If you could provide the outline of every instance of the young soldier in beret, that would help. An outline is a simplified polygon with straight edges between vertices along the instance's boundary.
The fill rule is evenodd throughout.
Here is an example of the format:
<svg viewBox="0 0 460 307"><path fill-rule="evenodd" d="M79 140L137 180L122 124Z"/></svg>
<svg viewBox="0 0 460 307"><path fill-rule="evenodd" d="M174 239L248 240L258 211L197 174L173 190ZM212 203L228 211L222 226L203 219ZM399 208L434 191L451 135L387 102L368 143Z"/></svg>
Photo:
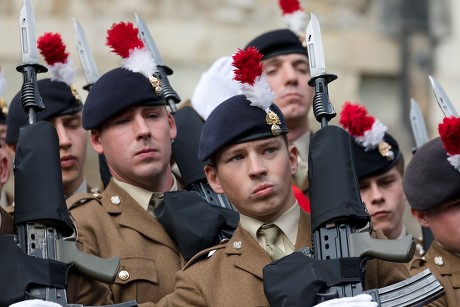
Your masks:
<svg viewBox="0 0 460 307"><path fill-rule="evenodd" d="M410 205L412 214L422 227L429 227L433 234L434 240L423 259L414 259L410 264L411 274L415 274L428 267L434 272L437 272L443 277L439 279L445 289L446 295L438 301L433 303L433 306L459 306L460 302L460 216L460 181L459 162L460 118L445 118L443 123L439 125L440 136L420 147L415 153L407 167L403 182L404 190Z"/></svg>
<svg viewBox="0 0 460 307"><path fill-rule="evenodd" d="M87 148L87 133L82 126L82 114L83 104L73 84L74 71L64 45L59 34L46 33L38 39L38 46L45 58L52 74L51 78L37 81L37 86L45 107L42 111L36 113L36 121L48 121L56 128L59 138L62 175L64 193L67 198L75 193L92 191L84 177L84 170ZM28 123L28 115L24 110L21 100L21 93L17 92L10 105L7 122L6 142L15 153L20 128ZM57 52L50 54L49 49L61 50L62 54Z"/></svg>
<svg viewBox="0 0 460 307"><path fill-rule="evenodd" d="M303 247L312 245L310 215L299 208L291 188L291 177L297 170L296 146L287 144L288 127L279 107L272 103L274 97L268 90L268 85L263 83L264 76L256 76L255 80L243 73L237 73L237 80L243 80L244 95L236 95L223 102L212 111L203 127L199 146L198 159L210 162L204 169L209 183L217 193L224 193L240 212L240 222L232 237L228 242L200 252L187 263L183 270L178 272L175 292L161 301L159 305L170 306L267 306L268 302L263 290L263 268L272 261ZM403 265L383 265L377 270L371 268L375 263L368 266L368 272L376 273L367 286L374 287L399 281L409 276ZM255 48L251 47L234 55L234 64L238 70L261 73L263 68L249 64L258 62L261 58L247 55L257 53Z"/></svg>
<svg viewBox="0 0 460 307"><path fill-rule="evenodd" d="M114 46L114 34L119 32L119 38L133 41L138 47L126 52L125 64L128 60L133 64L113 69L101 76L92 87L87 98L83 112L83 127L91 132L91 143L96 152L105 155L112 177L110 183L100 195L94 196L90 194L75 196L67 201L78 231L78 242L83 251L105 258L120 257L120 266L113 285L101 283L74 272L69 275L68 292L69 302L90 305L112 304L134 300L138 303L155 302L174 290L174 274L181 268L182 260L176 245L159 222L154 213L155 206L162 202L164 194L169 191L177 191L180 187L170 168L171 144L176 136L176 123L166 107L166 102L154 76L156 66L151 55L144 47L137 35L137 31L131 23L119 23L112 26L108 33L107 41L116 53L121 54Z"/></svg>
<svg viewBox="0 0 460 307"><path fill-rule="evenodd" d="M387 127L372 116L368 115L365 106L345 102L342 109L339 122L352 136L354 140L352 147L362 200L365 204L370 216L374 229L382 231L388 239L400 239L408 234L403 223L403 217L406 200L402 185L402 180L405 168L404 159L397 142L390 134L386 133ZM417 242L417 255L423 254L423 249L421 242Z"/></svg>
<svg viewBox="0 0 460 307"><path fill-rule="evenodd" d="M262 60L267 81L276 96L274 102L280 109L285 117L287 126L289 130L288 139L289 143L296 145L298 149L299 167L294 177L296 185L306 194L308 190L307 166L308 158L308 151L311 133L308 115L311 109L314 92L312 87L308 86L308 82L311 78L306 48L302 45L300 38L292 31L288 29L279 29L264 33L255 38L246 45L249 46L255 46L263 55Z"/></svg>

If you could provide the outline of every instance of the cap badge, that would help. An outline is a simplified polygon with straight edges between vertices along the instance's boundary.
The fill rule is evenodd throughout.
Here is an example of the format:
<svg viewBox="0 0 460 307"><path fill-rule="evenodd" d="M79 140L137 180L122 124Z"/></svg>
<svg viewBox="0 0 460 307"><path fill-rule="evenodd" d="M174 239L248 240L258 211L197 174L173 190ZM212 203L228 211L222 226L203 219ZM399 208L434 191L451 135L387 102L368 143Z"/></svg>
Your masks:
<svg viewBox="0 0 460 307"><path fill-rule="evenodd" d="M75 99L79 101L81 101L81 100L76 87L73 83L72 85L70 85L71 92Z"/></svg>
<svg viewBox="0 0 460 307"><path fill-rule="evenodd" d="M271 130L272 134L276 136L281 134L281 129L279 125L281 124L281 122L277 114L271 110L266 114L266 123L269 125L271 125Z"/></svg>
<svg viewBox="0 0 460 307"><path fill-rule="evenodd" d="M154 89L156 95L159 96L161 93L162 92L161 83L159 79L153 76L149 76L149 80Z"/></svg>
<svg viewBox="0 0 460 307"><path fill-rule="evenodd" d="M390 149L392 149L391 145L386 142L380 142L378 146L379 153L389 161L395 160L394 159L394 152Z"/></svg>

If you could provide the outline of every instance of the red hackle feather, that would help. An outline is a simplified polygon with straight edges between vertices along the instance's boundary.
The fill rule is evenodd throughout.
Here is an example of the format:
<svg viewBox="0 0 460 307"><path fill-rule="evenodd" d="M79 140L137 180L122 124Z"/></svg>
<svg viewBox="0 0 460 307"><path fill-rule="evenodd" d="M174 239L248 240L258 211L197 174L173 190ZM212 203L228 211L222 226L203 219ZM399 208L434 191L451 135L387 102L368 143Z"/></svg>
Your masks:
<svg viewBox="0 0 460 307"><path fill-rule="evenodd" d="M57 33L53 33L47 32L37 39L37 46L44 58L48 65L52 66L57 63L66 63L69 53L65 51L66 47L62 40L61 35Z"/></svg>
<svg viewBox="0 0 460 307"><path fill-rule="evenodd" d="M373 116L367 115L367 111L365 107L358 104L353 104L347 100L343 106L340 116L339 122L351 135L356 137L363 136L366 131L371 130L373 123L374 125L375 119Z"/></svg>
<svg viewBox="0 0 460 307"><path fill-rule="evenodd" d="M114 53L118 54L123 58L127 58L130 54L130 50L137 48L143 48L144 46L143 42L138 36L138 29L130 22L120 22L117 24L112 24L112 28L107 31L106 45L110 47Z"/></svg>
<svg viewBox="0 0 460 307"><path fill-rule="evenodd" d="M452 116L450 117L445 117L442 123L439 124L438 129L440 137L446 150L448 154L453 155L460 154L460 118Z"/></svg>
<svg viewBox="0 0 460 307"><path fill-rule="evenodd" d="M282 13L283 15L290 14L297 11L303 11L298 0L279 0L279 5L282 11Z"/></svg>
<svg viewBox="0 0 460 307"><path fill-rule="evenodd" d="M263 56L256 47L250 46L245 49L247 50L238 49L236 53L233 56L233 61L232 65L235 67L234 71L235 75L234 80L238 81L244 84L254 85L255 81L257 77L262 75L263 67L261 60Z"/></svg>

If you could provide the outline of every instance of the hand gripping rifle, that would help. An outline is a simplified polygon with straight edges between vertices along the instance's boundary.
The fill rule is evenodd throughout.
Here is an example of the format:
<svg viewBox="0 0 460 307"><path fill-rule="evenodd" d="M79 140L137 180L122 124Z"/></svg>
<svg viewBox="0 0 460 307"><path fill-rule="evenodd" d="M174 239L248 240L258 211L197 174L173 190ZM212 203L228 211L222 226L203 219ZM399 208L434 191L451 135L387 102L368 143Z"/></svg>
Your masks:
<svg viewBox="0 0 460 307"><path fill-rule="evenodd" d="M45 107L38 91L36 73L47 71L46 68L38 63L34 25L33 8L30 0L25 0L20 16L20 27L23 64L16 69L23 74L23 85L21 89L21 101L29 119L28 124L20 129L17 145L14 169L15 179L15 202L14 223L17 235L4 236L0 238L1 262L1 271L6 278L2 279L0 287L0 306L5 306L22 300L37 299L54 302L67 306L65 287L68 268L73 264L83 273L103 282L110 283L114 280L120 260L116 258L107 260L83 253L77 249L75 239L76 231L65 203L60 164L58 136L53 126L46 121L35 122L35 113L41 111Z"/></svg>
<svg viewBox="0 0 460 307"><path fill-rule="evenodd" d="M312 229L312 249L306 248L278 260L264 268L264 287L266 295L271 305L284 306L310 306L330 299L355 296L362 293L368 293L379 306L413 306L429 302L441 296L444 289L429 271L425 271L411 278L384 288L363 291L364 266L367 259L374 258L397 262L407 262L412 258L415 247L412 236L399 240L379 240L372 238L367 226L371 220L361 199L352 150L351 136L340 127L328 125L328 121L336 115L328 97L327 84L338 77L326 73L319 24L316 16L312 14L307 30L306 40L309 57L311 78L309 85L315 88L313 107L315 117L321 124L321 129L313 135L310 143L309 164L309 177Z"/></svg>

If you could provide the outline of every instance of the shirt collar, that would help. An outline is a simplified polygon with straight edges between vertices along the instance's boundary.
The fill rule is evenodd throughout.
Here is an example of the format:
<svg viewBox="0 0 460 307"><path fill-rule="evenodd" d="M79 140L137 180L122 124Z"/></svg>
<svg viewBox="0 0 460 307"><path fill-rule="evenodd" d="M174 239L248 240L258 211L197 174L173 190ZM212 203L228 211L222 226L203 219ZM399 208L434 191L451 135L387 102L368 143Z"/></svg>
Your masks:
<svg viewBox="0 0 460 307"><path fill-rule="evenodd" d="M276 224L293 245L297 242L296 241L300 216L300 207L296 199L294 204L282 215L276 220L271 224ZM240 223L243 228L257 241L257 230L265 223L257 219L244 215L240 213Z"/></svg>
<svg viewBox="0 0 460 307"><path fill-rule="evenodd" d="M137 202L146 210L148 209L148 206L152 197L153 196L157 198L162 198L164 194L163 192L152 192L131 184L113 178L114 182L118 185L124 190ZM173 185L169 191L177 191L178 189L177 181L174 175L173 178Z"/></svg>

